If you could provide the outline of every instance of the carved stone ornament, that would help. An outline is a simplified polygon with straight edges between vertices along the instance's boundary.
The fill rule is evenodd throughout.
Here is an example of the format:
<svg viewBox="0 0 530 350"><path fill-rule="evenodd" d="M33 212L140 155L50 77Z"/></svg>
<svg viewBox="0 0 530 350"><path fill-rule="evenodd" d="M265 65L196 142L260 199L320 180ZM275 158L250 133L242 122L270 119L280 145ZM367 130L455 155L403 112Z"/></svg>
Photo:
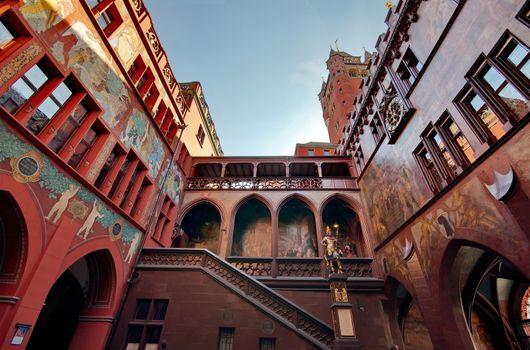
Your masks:
<svg viewBox="0 0 530 350"><path fill-rule="evenodd" d="M389 101L384 114L385 125L389 133L393 134L405 114L405 107L400 97L396 95Z"/></svg>
<svg viewBox="0 0 530 350"><path fill-rule="evenodd" d="M153 28L151 28L146 34L147 37L156 56L158 56L160 52L160 44L157 36L155 33Z"/></svg>

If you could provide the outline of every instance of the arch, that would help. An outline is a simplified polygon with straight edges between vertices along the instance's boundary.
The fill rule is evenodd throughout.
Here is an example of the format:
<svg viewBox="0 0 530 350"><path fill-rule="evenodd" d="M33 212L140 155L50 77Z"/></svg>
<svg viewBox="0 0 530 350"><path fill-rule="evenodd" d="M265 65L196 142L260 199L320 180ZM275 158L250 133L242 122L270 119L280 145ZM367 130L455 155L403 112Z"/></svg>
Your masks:
<svg viewBox="0 0 530 350"><path fill-rule="evenodd" d="M386 280L384 289L387 300L383 302L383 307L388 318L393 341L396 344L401 348L416 350L423 350L434 349L428 329L425 324L421 310L413 295L406 286L394 277L388 276Z"/></svg>
<svg viewBox="0 0 530 350"><path fill-rule="evenodd" d="M510 344L519 342L522 347L525 340L521 337L523 333L522 320L515 315L514 310L520 308L520 300L516 291L530 287L526 278L511 261L492 249L473 241L454 239L448 245L443 253L441 261L445 266L440 266L439 275L440 304L448 306L439 311L448 319L453 319L459 336L459 341L466 346L480 348L511 348Z"/></svg>
<svg viewBox="0 0 530 350"><path fill-rule="evenodd" d="M278 210L278 256L297 257L311 257L318 256L318 246L316 220L314 207L303 196L297 195L293 195L283 200Z"/></svg>
<svg viewBox="0 0 530 350"><path fill-rule="evenodd" d="M178 235L173 243L173 247L186 248L184 247L197 248L202 248L207 249L215 253L219 252L221 225L221 214L217 207L209 201L204 200L195 203L192 207L188 207L187 211L180 222L182 234Z"/></svg>
<svg viewBox="0 0 530 350"><path fill-rule="evenodd" d="M177 222L181 223L183 219L190 210L191 210L198 205L202 203L207 203L215 207L221 217L221 222L224 223L225 221L226 216L226 212L223 205L211 199L204 198L200 198L198 199L191 201L193 202L188 203L180 210L177 218Z"/></svg>
<svg viewBox="0 0 530 350"><path fill-rule="evenodd" d="M373 255L374 246L372 240L372 236L370 233L370 226L368 218L365 214L363 205L356 199L351 196L346 195L342 193L335 193L330 195L324 199L319 207L318 213L321 218L323 217L323 212L327 205L328 204L335 199L339 199L345 202L350 208L359 218L361 229L361 233L364 245L363 250L363 255L372 257Z"/></svg>
<svg viewBox="0 0 530 350"><path fill-rule="evenodd" d="M32 277L31 272L34 266L41 259L41 253L44 248L45 242L45 226L42 220L43 216L39 201L31 190L28 190L28 185L15 181L12 176L5 176L0 169L0 190L7 196L11 198L10 201L19 221L19 228L23 229L23 233L24 237L22 241L24 244L23 250L24 254L17 257L19 268L16 283L1 284L0 294L9 295L15 295L22 285L27 285Z"/></svg>
<svg viewBox="0 0 530 350"><path fill-rule="evenodd" d="M252 195L239 202L234 211L234 220L231 247L231 255L238 256L267 257L272 255L272 215L270 207L262 197L257 195Z"/></svg>
<svg viewBox="0 0 530 350"><path fill-rule="evenodd" d="M365 242L361 224L360 217L346 201L337 196L329 198L325 205L321 209L322 226L330 229L337 239L338 246L342 249L346 257L351 257L368 256L367 249Z"/></svg>
<svg viewBox="0 0 530 350"><path fill-rule="evenodd" d="M313 213L313 214L316 218L318 211L316 205L307 197L301 194L297 193L293 194L291 194L282 199L276 208L276 212L278 213L285 204L293 199L298 199L306 204L310 209Z"/></svg>
<svg viewBox="0 0 530 350"><path fill-rule="evenodd" d="M19 283L22 270L26 259L27 249L27 228L19 206L11 194L0 190L0 291L5 291L7 285L15 285Z"/></svg>
<svg viewBox="0 0 530 350"><path fill-rule="evenodd" d="M115 297L116 279L116 269L112 253L107 249L98 249L92 251L76 260L64 270L61 273L49 291L28 342L27 349L56 348L69 348L79 328L78 324L81 316L87 316L99 313L106 309L106 315L113 315L112 306L118 304ZM74 253L70 255L68 262L76 257L81 249L76 249Z"/></svg>

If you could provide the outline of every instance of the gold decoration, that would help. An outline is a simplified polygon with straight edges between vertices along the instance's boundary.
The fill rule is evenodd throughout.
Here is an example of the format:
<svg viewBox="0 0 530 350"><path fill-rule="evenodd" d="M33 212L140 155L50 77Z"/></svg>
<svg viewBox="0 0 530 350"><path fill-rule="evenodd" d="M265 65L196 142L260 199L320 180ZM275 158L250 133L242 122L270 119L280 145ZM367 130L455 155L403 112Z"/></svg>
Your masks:
<svg viewBox="0 0 530 350"><path fill-rule="evenodd" d="M40 180L40 176L44 165L41 155L35 151L31 151L10 160L10 164L12 169L13 178L17 181L23 183L32 182L36 182Z"/></svg>
<svg viewBox="0 0 530 350"><path fill-rule="evenodd" d="M346 289L344 287L340 292L338 288L334 288L335 303L336 302L343 302L347 303L348 301L348 297Z"/></svg>
<svg viewBox="0 0 530 350"><path fill-rule="evenodd" d="M42 53L43 50L41 46L35 43L31 45L19 54L12 60L5 65L0 69L0 86L2 86L8 82L12 78L30 62Z"/></svg>
<svg viewBox="0 0 530 350"><path fill-rule="evenodd" d="M392 2L393 1L387 1L385 5L386 8L389 9L393 8L394 6Z"/></svg>

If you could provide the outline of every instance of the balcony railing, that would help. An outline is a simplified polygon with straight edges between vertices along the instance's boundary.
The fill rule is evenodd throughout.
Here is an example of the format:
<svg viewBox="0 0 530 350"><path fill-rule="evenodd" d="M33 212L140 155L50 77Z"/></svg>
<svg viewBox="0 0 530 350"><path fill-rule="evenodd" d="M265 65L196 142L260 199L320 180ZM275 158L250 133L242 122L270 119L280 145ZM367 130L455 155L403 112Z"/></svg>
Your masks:
<svg viewBox="0 0 530 350"><path fill-rule="evenodd" d="M196 177L188 177L186 188L188 190L283 190L304 189L308 190L337 188L338 189L358 189L356 179L348 178L330 178L308 177L246 177L224 178L216 177L212 178Z"/></svg>
<svg viewBox="0 0 530 350"><path fill-rule="evenodd" d="M323 259L319 257L311 258L264 258L242 257L230 257L226 259L235 267L251 276L258 278L287 278L292 277L301 278L313 277L320 278L326 278L328 275ZM372 258L341 258L344 274L349 277L356 278L373 277L372 270Z"/></svg>

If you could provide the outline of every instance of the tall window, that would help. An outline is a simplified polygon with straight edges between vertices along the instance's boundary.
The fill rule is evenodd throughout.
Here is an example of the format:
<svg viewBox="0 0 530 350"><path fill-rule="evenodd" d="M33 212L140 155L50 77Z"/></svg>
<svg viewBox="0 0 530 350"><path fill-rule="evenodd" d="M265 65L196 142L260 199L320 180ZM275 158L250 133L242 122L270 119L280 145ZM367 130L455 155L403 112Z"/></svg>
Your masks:
<svg viewBox="0 0 530 350"><path fill-rule="evenodd" d="M461 159L460 164L464 164L467 165L475 160L474 153L467 139L463 134L457 124L456 124L447 112L440 120L437 124L437 128L448 146L453 148L457 158Z"/></svg>
<svg viewBox="0 0 530 350"><path fill-rule="evenodd" d="M370 124L370 128L376 144L380 144L378 143L384 138L385 134L383 126L379 117L377 113L374 115Z"/></svg>
<svg viewBox="0 0 530 350"><path fill-rule="evenodd" d="M37 92L50 78L43 69L43 63L39 61L39 64L35 65L28 70L23 76L18 79L0 99L0 103L6 110L12 114L15 114L21 106Z"/></svg>
<svg viewBox="0 0 530 350"><path fill-rule="evenodd" d="M127 337L126 350L137 350L143 347L146 350L158 350L164 321L168 305L168 299L137 299L136 309L134 319L129 322L128 334Z"/></svg>
<svg viewBox="0 0 530 350"><path fill-rule="evenodd" d="M358 175L360 175L365 166L365 161L363 153L361 146L358 146L354 153L354 159L358 173Z"/></svg>
<svg viewBox="0 0 530 350"><path fill-rule="evenodd" d="M205 138L205 133L203 128L202 125L199 125L199 130L198 128L197 134L196 136L199 143L202 148Z"/></svg>
<svg viewBox="0 0 530 350"><path fill-rule="evenodd" d="M488 56L481 55L465 77L469 83L456 98L455 103L479 138L483 142L492 144L504 135L507 131L530 113L530 106L529 102L530 94L528 87L530 83L530 54L528 46L510 33L506 32Z"/></svg>
<svg viewBox="0 0 530 350"><path fill-rule="evenodd" d="M166 232L167 232L171 222L171 217L174 211L175 205L168 196L165 196L164 202L160 211L159 215L153 236L155 238L160 241L162 241Z"/></svg>
<svg viewBox="0 0 530 350"><path fill-rule="evenodd" d="M233 348L233 344L235 329L233 328L220 328L219 331L218 346L218 350L232 350Z"/></svg>
<svg viewBox="0 0 530 350"><path fill-rule="evenodd" d="M54 152L58 153L67 141L75 131L79 128L86 117L88 113L88 109L81 102L69 116L57 132L55 136L49 144L49 146Z"/></svg>
<svg viewBox="0 0 530 350"><path fill-rule="evenodd" d="M423 67L421 63L416 57L410 48L408 48L405 53L401 62L398 68L397 72L407 92L414 83Z"/></svg>
<svg viewBox="0 0 530 350"><path fill-rule="evenodd" d="M108 174L114 166L118 157L120 153L118 149L116 147L110 154L107 159L99 173L94 184L97 188L101 189L106 179Z"/></svg>
<svg viewBox="0 0 530 350"><path fill-rule="evenodd" d="M330 156L331 154L330 150L325 149L323 152L324 156Z"/></svg>
<svg viewBox="0 0 530 350"><path fill-rule="evenodd" d="M15 39L16 35L15 31L12 29L10 24L4 16L3 16L1 17L0 18L0 50L1 50L7 47Z"/></svg>
<svg viewBox="0 0 530 350"><path fill-rule="evenodd" d="M419 164L422 171L427 179L427 182L433 193L438 193L442 188L444 184L443 180L438 170L435 165L434 161L431 155L427 150L423 144L421 144L414 153L415 157Z"/></svg>
<svg viewBox="0 0 530 350"><path fill-rule="evenodd" d="M314 156L315 154L314 149L308 149L308 156Z"/></svg>
<svg viewBox="0 0 530 350"><path fill-rule="evenodd" d="M85 135L80 142L76 148L74 153L68 162L73 168L77 168L80 162L83 158L88 152L94 144L96 140L100 134L96 126L92 126Z"/></svg>
<svg viewBox="0 0 530 350"><path fill-rule="evenodd" d="M132 160L132 155L133 154L129 153L119 170L117 175L108 194L108 198L113 198L116 193L116 191L121 183L121 182L125 176L126 173Z"/></svg>
<svg viewBox="0 0 530 350"><path fill-rule="evenodd" d="M104 32L106 36L110 36L123 22L119 12L113 0L85 0L90 8L91 8L92 12L95 17L98 24Z"/></svg>

